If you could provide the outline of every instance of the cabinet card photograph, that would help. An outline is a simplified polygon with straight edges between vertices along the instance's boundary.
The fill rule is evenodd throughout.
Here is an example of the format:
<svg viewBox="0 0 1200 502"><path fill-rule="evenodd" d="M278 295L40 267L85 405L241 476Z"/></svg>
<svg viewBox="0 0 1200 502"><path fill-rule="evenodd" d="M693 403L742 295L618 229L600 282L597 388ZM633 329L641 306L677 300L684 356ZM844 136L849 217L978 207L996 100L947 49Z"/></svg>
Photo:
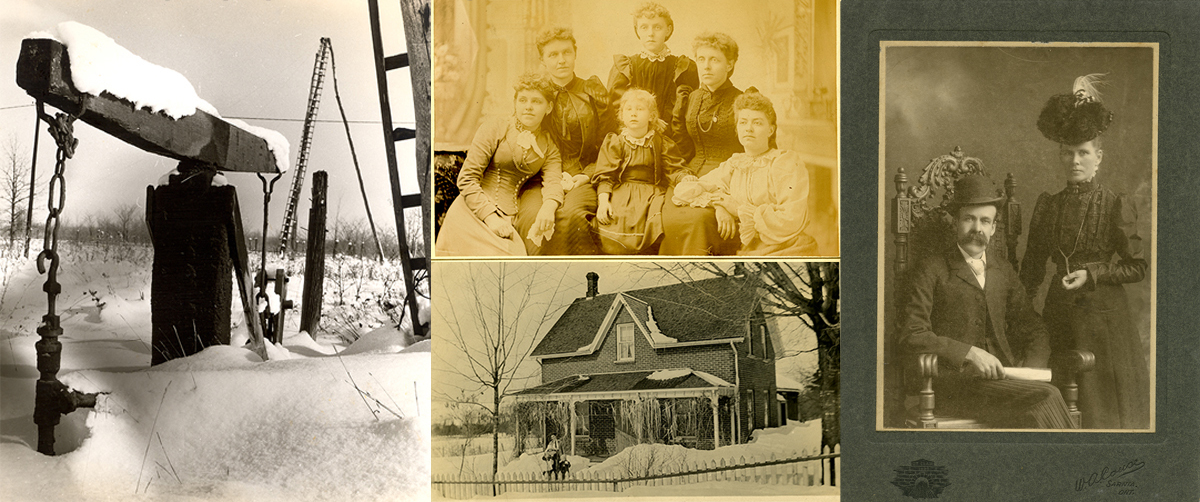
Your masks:
<svg viewBox="0 0 1200 502"><path fill-rule="evenodd" d="M760 496L835 499L840 491L840 275L838 262L690 262L436 261L432 317L440 335L433 349L432 481L434 498L513 497L568 498L725 496L734 501Z"/></svg>
<svg viewBox="0 0 1200 502"><path fill-rule="evenodd" d="M832 0L581 1L519 0L433 0L433 135L435 154L435 251L436 257L601 256L608 255L838 257L838 223L836 2Z"/></svg>
<svg viewBox="0 0 1200 502"><path fill-rule="evenodd" d="M1155 428L1155 292L1158 44L963 42L882 42L881 52L879 194L879 356L876 424L878 429L1074 430L1151 433Z"/></svg>

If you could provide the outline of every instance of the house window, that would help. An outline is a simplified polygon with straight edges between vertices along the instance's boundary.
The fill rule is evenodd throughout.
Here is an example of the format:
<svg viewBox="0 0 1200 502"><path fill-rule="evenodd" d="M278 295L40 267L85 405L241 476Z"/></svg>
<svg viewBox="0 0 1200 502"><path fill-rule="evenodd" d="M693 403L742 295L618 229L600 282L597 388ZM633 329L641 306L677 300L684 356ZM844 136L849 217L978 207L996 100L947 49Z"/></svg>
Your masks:
<svg viewBox="0 0 1200 502"><path fill-rule="evenodd" d="M617 362L634 361L634 325L631 323L617 325Z"/></svg>
<svg viewBox="0 0 1200 502"><path fill-rule="evenodd" d="M767 326L764 324L759 324L758 327L758 342L760 346L760 350L759 353L761 357L766 358L768 357L767 344Z"/></svg>

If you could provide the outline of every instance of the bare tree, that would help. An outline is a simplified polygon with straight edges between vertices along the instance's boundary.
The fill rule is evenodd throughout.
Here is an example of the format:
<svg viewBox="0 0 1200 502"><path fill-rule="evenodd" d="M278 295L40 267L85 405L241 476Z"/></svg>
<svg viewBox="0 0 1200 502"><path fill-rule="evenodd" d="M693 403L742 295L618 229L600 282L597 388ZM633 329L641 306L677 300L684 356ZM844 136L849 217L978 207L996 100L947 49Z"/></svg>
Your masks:
<svg viewBox="0 0 1200 502"><path fill-rule="evenodd" d="M0 162L0 204L7 227L8 242L10 247L14 244L17 233L23 231L28 210L26 206L30 197L30 166L28 153L20 144L18 138L14 135L10 135L4 146L3 158Z"/></svg>
<svg viewBox="0 0 1200 502"><path fill-rule="evenodd" d="M115 230L120 236L122 242L127 242L130 240L131 232L134 228L134 224L138 219L141 214L141 210L136 204L126 203L115 207L112 211L113 213Z"/></svg>
<svg viewBox="0 0 1200 502"><path fill-rule="evenodd" d="M808 348L780 350L776 352L776 358L789 357L800 353L816 351L819 363L813 380L819 390L824 413L822 423L822 446L832 446L840 442L839 410L840 392L840 316L839 262L811 262L797 263L785 262L719 263L693 262L691 263L655 264L658 269L682 282L689 282L708 276L726 276L744 274L756 277L764 294L762 298L767 315L794 317L800 319L816 336L816 347Z"/></svg>
<svg viewBox="0 0 1200 502"><path fill-rule="evenodd" d="M436 304L440 324L448 334L446 338L439 337L439 343L448 343L452 349L438 352L440 358L449 356L453 360L443 360L448 376L467 382L463 395L441 394L440 399L453 403L474 406L482 410L491 421L493 454L492 475L494 479L499 467L499 437L501 421L501 402L515 382L522 380L519 373L543 326L554 318L557 311L553 304L561 288L564 275L543 264L494 262L465 264L468 273L461 282L443 270L437 285L441 290ZM464 395L486 394L482 400L464 399ZM546 280L546 272L553 273L554 280Z"/></svg>

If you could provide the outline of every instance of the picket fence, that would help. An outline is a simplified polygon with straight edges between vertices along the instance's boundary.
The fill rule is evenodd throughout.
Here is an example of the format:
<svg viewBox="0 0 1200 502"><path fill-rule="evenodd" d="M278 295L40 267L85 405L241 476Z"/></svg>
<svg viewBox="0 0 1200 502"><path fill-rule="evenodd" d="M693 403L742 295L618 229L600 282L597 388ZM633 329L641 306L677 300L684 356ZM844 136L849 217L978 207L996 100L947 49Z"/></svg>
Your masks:
<svg viewBox="0 0 1200 502"><path fill-rule="evenodd" d="M806 450L789 458L779 459L772 453L767 460L741 457L708 461L671 469L658 474L630 477L611 472L599 473L578 472L559 479L548 479L545 475L533 473L500 473L493 482L489 474L460 476L451 474L434 475L432 481L434 492L447 499L465 499L513 493L545 493L565 491L587 491L620 492L632 486L666 486L718 481L743 482L772 485L817 486L834 486L841 483L840 444L831 448L823 447L820 454L810 456Z"/></svg>

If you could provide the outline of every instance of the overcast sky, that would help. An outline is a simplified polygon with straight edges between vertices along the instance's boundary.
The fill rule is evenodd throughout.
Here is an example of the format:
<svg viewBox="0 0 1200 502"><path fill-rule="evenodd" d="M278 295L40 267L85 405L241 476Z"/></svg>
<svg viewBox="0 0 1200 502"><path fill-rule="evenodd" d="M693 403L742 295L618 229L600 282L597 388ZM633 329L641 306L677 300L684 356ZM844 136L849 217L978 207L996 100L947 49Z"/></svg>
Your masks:
<svg viewBox="0 0 1200 502"><path fill-rule="evenodd" d="M15 135L27 154L32 150L34 119L33 99L15 84L15 71L21 40L32 31L53 31L58 22L76 21L97 29L150 63L176 70L190 80L199 95L226 117L241 118L250 124L280 131L291 144L290 170L294 170L316 52L321 37L331 38L337 65L338 84L348 120L370 122L350 124L354 143L377 226L392 232L395 227L374 69L368 12L365 1L321 0L123 0L118 2L75 0L5 0L0 17L0 66L7 77L0 80L0 145ZM145 152L84 124L75 129L80 142L75 157L67 163L65 219L79 222L88 214L107 215L119 204L134 203L144 208L145 187L176 166L177 161ZM330 172L329 218L366 219L346 136L334 98L333 73L328 71L317 119L330 121L316 124L299 215L305 226L313 170ZM261 229L262 183L252 173L230 173L229 182L237 187L247 231ZM410 75L405 69L389 72L393 123L413 127ZM382 1L381 6L385 56L406 52L399 2ZM414 141L396 144L404 193L418 192L414 170ZM269 219L272 234L278 231L293 173L288 173L276 183ZM42 125L38 171L48 173L52 169L55 147ZM39 199L37 219L45 218L45 202Z"/></svg>

